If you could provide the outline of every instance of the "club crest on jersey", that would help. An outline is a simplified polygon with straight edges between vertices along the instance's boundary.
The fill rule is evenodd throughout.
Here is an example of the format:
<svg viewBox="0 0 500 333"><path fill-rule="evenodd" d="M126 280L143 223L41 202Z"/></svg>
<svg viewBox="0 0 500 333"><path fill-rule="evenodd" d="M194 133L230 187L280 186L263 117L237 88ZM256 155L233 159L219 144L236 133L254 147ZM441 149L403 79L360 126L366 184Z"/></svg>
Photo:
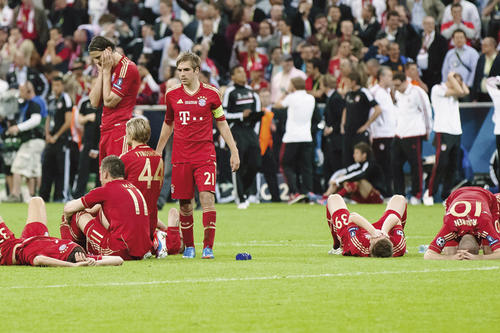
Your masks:
<svg viewBox="0 0 500 333"><path fill-rule="evenodd" d="M66 244L62 244L59 248L60 253L61 252L64 252L66 250L67 246Z"/></svg>
<svg viewBox="0 0 500 333"><path fill-rule="evenodd" d="M439 247L443 248L441 247L444 247L445 243L445 239L443 237L439 237L436 241L436 243Z"/></svg>
<svg viewBox="0 0 500 333"><path fill-rule="evenodd" d="M199 106L203 107L205 106L207 101L206 97L202 96L200 97L198 97L198 102Z"/></svg>

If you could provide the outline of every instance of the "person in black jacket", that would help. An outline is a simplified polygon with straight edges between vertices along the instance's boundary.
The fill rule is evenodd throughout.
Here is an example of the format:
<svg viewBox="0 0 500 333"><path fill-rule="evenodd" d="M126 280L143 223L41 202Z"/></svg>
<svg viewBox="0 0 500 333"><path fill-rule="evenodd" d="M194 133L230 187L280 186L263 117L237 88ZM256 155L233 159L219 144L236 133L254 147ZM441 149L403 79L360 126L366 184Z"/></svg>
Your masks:
<svg viewBox="0 0 500 333"><path fill-rule="evenodd" d="M486 80L488 77L492 77L500 75L500 53L496 49L497 45L496 40L490 37L485 37L482 42L482 52L479 58L475 72L473 84L471 91L472 98L474 101L487 102L491 100L486 88ZM485 66L488 61L489 67ZM488 67L488 70L484 69Z"/></svg>
<svg viewBox="0 0 500 333"><path fill-rule="evenodd" d="M239 200L238 208L243 209L248 208L247 193L251 187L257 173L261 166L261 158L259 140L257 135L254 130L255 125L262 115L259 96L246 84L246 74L243 66L236 66L231 69L231 78L234 84L226 89L222 105L233 136L237 144L241 163L240 168L236 173L236 183Z"/></svg>
<svg viewBox="0 0 500 333"><path fill-rule="evenodd" d="M340 132L340 127L343 110L345 102L341 95L335 90L336 80L334 76L328 75L323 77L322 84L325 88L327 97L325 104L324 114L325 122L325 127L323 131L323 136L322 145L324 157L323 171L324 179L328 180L334 172L342 168L342 136Z"/></svg>
<svg viewBox="0 0 500 333"><path fill-rule="evenodd" d="M375 13L375 9L372 4L368 4L363 7L362 12L362 17L363 21L357 22L354 27L355 31L354 34L360 38L365 46L368 47L372 45L378 32L380 29L380 24L377 20Z"/></svg>
<svg viewBox="0 0 500 333"><path fill-rule="evenodd" d="M386 189L384 175L380 166L376 163L372 157L372 151L370 145L364 142L361 142L355 145L353 155L355 163L344 169L339 170L333 174L329 181L329 189L323 194L324 198L328 198L329 195L336 193L342 196L350 195L351 200L360 203L383 203L382 195L386 195Z"/></svg>
<svg viewBox="0 0 500 333"><path fill-rule="evenodd" d="M430 89L436 84L440 84L442 80L441 73L442 67L448 48L448 41L436 30L435 19L431 16L426 16L423 21L423 30L421 38L421 46L416 61L419 68L422 72L422 80Z"/></svg>
<svg viewBox="0 0 500 333"><path fill-rule="evenodd" d="M83 97L79 104L79 116L78 120L80 124L84 126L84 133L82 139L82 146L80 154L77 179L75 183L75 187L73 191L73 197L78 198L84 196L87 192L87 185L90 173L93 172L97 174L95 187L99 187L99 181L98 150L100 134L99 126L101 122L102 110L102 106L96 109L92 106L88 97Z"/></svg>

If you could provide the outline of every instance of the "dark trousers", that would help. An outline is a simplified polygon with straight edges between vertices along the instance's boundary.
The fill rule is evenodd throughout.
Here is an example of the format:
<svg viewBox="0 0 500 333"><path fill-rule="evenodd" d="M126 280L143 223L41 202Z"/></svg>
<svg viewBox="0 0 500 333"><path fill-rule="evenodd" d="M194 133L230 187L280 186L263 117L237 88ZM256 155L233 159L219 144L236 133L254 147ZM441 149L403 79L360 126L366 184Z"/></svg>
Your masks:
<svg viewBox="0 0 500 333"><path fill-rule="evenodd" d="M453 135L445 133L435 133L436 159L428 185L429 196L431 196L437 192L441 183L443 185L441 197L444 201L450 194L452 189L455 184L456 174L458 167L458 161L460 150L461 135Z"/></svg>
<svg viewBox="0 0 500 333"><path fill-rule="evenodd" d="M394 138L377 138L372 140L372 147L375 160L380 166L384 174L384 178L386 185L387 195L391 195L393 186L392 166L391 159L392 146Z"/></svg>
<svg viewBox="0 0 500 333"><path fill-rule="evenodd" d="M87 185L89 178L90 172L97 173L96 182L96 187L100 186L99 185L99 173L98 158L91 158L89 155L90 149L90 145L84 145L80 153L77 178L73 195L74 198L79 198L83 196L87 193Z"/></svg>
<svg viewBox="0 0 500 333"><path fill-rule="evenodd" d="M396 194L406 195L405 186L405 180L403 168L406 161L409 161L411 172L411 195L421 199L422 195L422 163L421 152L422 136L417 137L401 138L394 138L392 149L392 157L394 192Z"/></svg>
<svg viewBox="0 0 500 333"><path fill-rule="evenodd" d="M338 170L342 168L342 137L343 136L339 135L332 134L323 138L323 152L324 156L323 173L324 178L326 187L328 187L328 182L333 173Z"/></svg>
<svg viewBox="0 0 500 333"><path fill-rule="evenodd" d="M344 168L354 163L353 154L354 149L354 145L360 142L364 142L369 143L369 133L370 132L366 131L362 133L349 134L345 134L343 137L342 162Z"/></svg>
<svg viewBox="0 0 500 333"><path fill-rule="evenodd" d="M500 135L496 135L496 143L497 153L500 158ZM500 179L500 163L498 163L496 173L497 179Z"/></svg>
<svg viewBox="0 0 500 333"><path fill-rule="evenodd" d="M261 167L262 163L258 138L252 128L248 127L239 127L237 128L233 127L232 132L234 138L237 144L240 161L240 167L236 174L237 189L240 202L246 201L245 197L252 186L258 171Z"/></svg>
<svg viewBox="0 0 500 333"><path fill-rule="evenodd" d="M273 202L279 202L281 201L280 197L279 190L277 175L277 168L273 153L272 148L268 148L265 153L262 157L262 165L261 170L267 183L270 194Z"/></svg>
<svg viewBox="0 0 500 333"><path fill-rule="evenodd" d="M301 185L300 188L300 193L305 194L312 191L313 167L314 159L312 142L298 142L294 143L285 143L282 148L284 150L281 162L289 189L289 193L299 193L298 181L300 176Z"/></svg>
<svg viewBox="0 0 500 333"><path fill-rule="evenodd" d="M52 188L52 184L54 184L54 190L53 201L63 201L64 197L63 191L69 190L69 178L70 152L68 148L66 148L64 143L58 142L54 144L47 144L43 155L42 168L42 178L40 191L40 195L45 202L49 202Z"/></svg>

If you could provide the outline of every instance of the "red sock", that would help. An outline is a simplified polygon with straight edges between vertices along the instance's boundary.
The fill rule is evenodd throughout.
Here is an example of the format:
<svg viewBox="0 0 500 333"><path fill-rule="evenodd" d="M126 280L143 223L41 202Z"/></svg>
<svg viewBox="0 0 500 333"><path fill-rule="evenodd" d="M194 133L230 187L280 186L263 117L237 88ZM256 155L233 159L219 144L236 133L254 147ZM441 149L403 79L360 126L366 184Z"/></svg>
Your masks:
<svg viewBox="0 0 500 333"><path fill-rule="evenodd" d="M188 247L194 247L193 225L194 224L192 215L185 216L181 214L180 213L179 219L180 217L181 229L185 246Z"/></svg>
<svg viewBox="0 0 500 333"><path fill-rule="evenodd" d="M215 210L211 210L209 211L204 211L203 214L204 236L204 248L206 247L213 248L214 241L216 228L216 212Z"/></svg>
<svg viewBox="0 0 500 333"><path fill-rule="evenodd" d="M343 197L347 194L347 190L344 188L341 189L336 193Z"/></svg>
<svg viewBox="0 0 500 333"><path fill-rule="evenodd" d="M181 241L179 228L177 227L168 227L166 233L167 231L167 236L166 243L169 256L170 255L174 254L178 254L181 246Z"/></svg>
<svg viewBox="0 0 500 333"><path fill-rule="evenodd" d="M72 217L69 225L65 223L61 223L60 228L61 239L67 239L72 241L82 246L83 247L85 247L85 242L86 238L84 233L80 230L76 221L78 214L74 214Z"/></svg>

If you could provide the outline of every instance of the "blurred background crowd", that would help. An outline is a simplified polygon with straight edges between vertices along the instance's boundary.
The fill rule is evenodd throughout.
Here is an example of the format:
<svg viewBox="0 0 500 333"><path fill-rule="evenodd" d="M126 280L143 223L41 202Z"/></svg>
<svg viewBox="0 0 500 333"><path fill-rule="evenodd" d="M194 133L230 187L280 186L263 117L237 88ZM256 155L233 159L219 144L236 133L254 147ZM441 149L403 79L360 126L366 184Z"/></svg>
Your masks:
<svg viewBox="0 0 500 333"><path fill-rule="evenodd" d="M500 0L221 0L217 1L173 0L0 0L0 114L2 130L1 172L5 174L7 201L22 201L21 185L27 182L29 195L39 194L46 200L63 201L86 194L89 174L97 171L100 112L90 106L87 95L97 70L90 60L87 48L93 36L105 36L115 42L118 50L137 64L142 81L136 105L161 105L166 88L176 83L175 61L180 52L191 50L202 58L200 79L219 88L225 109L242 156L242 169L234 180L228 168L228 154L222 142L214 132L218 152L219 182L238 186L236 200L243 209L256 192L254 181L258 171L264 174L272 202L287 199L316 201L328 189L330 177L337 171L359 161L352 157L354 145L362 141L373 144L373 131L363 126L373 113L370 94L354 94L380 84L381 66L387 66L394 74L403 73L407 81L429 94L434 86L446 80L450 73L458 73L471 92L461 101L491 101L486 89L486 78L500 75L500 59L497 46L500 38ZM347 104L359 119L348 119L346 125L358 123L353 133L343 126L342 113ZM289 196L283 197L280 174L286 175ZM238 108L239 102L249 97L253 100L248 108ZM382 193L389 196L393 191L390 179ZM168 180L159 206L168 200ZM146 109L137 107L137 115ZM391 169L391 163L379 161ZM388 121L382 126L396 126ZM395 89L389 82L386 89ZM360 101L366 95L369 101Z"/></svg>

